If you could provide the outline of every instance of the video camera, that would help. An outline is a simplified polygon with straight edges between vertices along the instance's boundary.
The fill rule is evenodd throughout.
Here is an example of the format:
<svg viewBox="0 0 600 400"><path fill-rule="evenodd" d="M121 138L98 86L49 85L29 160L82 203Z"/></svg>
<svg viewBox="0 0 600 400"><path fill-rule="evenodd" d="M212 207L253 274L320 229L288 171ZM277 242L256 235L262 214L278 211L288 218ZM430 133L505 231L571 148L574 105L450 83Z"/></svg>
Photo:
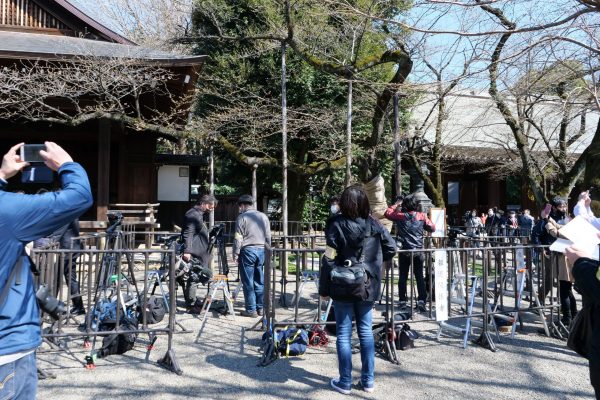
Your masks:
<svg viewBox="0 0 600 400"><path fill-rule="evenodd" d="M449 229L448 227L448 232L447 234L448 238L454 240L458 238L458 236L464 233L460 228L454 227L450 227Z"/></svg>
<svg viewBox="0 0 600 400"><path fill-rule="evenodd" d="M183 270L188 273L188 280L194 283L200 283L206 285L213 276L213 272L211 268L203 265L198 259L192 258L189 263L184 265Z"/></svg>
<svg viewBox="0 0 600 400"><path fill-rule="evenodd" d="M119 211L109 211L108 213L107 211L108 226L106 230L106 232L110 234L111 233L115 231L122 223L123 219L123 214Z"/></svg>
<svg viewBox="0 0 600 400"><path fill-rule="evenodd" d="M214 238L218 237L222 235L225 227L225 225L224 223L220 223L213 226L209 231L209 238Z"/></svg>

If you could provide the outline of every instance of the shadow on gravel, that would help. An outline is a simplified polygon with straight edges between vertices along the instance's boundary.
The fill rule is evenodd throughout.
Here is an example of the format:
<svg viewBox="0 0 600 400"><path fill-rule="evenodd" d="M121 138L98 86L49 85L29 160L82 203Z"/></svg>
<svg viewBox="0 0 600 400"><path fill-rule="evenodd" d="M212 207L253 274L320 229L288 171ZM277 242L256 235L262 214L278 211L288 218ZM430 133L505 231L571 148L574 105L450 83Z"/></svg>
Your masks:
<svg viewBox="0 0 600 400"><path fill-rule="evenodd" d="M211 364L221 369L230 369L234 366L237 373L243 375L246 385L238 385L236 390L232 385L228 389L228 394L246 395L257 396L261 394L275 396L282 398L304 400L312 397L311 394L329 386L329 378L306 370L297 366L303 359L293 358L294 366L288 358L281 358L268 366L260 368L256 366L258 360L257 356L247 357L236 357L225 354L219 355L209 355L206 359L206 363ZM295 385L289 385L293 381ZM248 380L253 382L249 384Z"/></svg>

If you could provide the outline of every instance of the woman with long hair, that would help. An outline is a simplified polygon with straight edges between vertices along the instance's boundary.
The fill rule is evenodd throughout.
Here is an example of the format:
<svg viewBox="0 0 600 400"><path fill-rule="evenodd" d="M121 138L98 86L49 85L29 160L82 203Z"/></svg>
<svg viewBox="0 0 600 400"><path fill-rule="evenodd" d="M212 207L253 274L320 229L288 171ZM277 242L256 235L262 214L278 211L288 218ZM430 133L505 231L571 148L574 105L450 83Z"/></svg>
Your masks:
<svg viewBox="0 0 600 400"><path fill-rule="evenodd" d="M356 321L359 340L362 367L360 380L357 385L368 393L374 392L374 340L372 330L372 312L374 301L379 298L383 262L392 259L396 250L396 244L387 230L376 220L370 216L370 205L365 192L358 186L350 186L344 190L339 201L340 213L331 220L326 233L328 252L324 260L320 278L319 292L322 297L332 297L337 330L337 341L336 345L338 358L339 377L331 379L331 387L342 394L350 394L352 385L352 359L351 340L353 315ZM331 262L337 265L363 265L368 278L364 288L364 295L357 299L341 296L331 280Z"/></svg>

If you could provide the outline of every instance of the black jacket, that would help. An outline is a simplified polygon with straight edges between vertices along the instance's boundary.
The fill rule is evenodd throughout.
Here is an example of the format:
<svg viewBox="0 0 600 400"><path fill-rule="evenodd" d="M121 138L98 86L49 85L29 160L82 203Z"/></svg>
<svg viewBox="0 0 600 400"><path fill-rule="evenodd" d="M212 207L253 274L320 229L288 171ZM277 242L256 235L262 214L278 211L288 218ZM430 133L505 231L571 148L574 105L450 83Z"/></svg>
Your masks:
<svg viewBox="0 0 600 400"><path fill-rule="evenodd" d="M592 340L589 357L590 362L590 366L600 366L600 281L598 278L599 262L594 260L586 258L580 258L575 263L572 272L575 279L575 284L582 295L585 306L590 304L594 306ZM600 382L591 382L595 386L600 385Z"/></svg>
<svg viewBox="0 0 600 400"><path fill-rule="evenodd" d="M209 234L208 229L204 223L203 218L204 213L195 206L186 212L184 219L184 228L182 234L182 238L185 245L184 253L188 253L200 260L203 266L208 266L210 255L208 254L209 242Z"/></svg>
<svg viewBox="0 0 600 400"><path fill-rule="evenodd" d="M495 214L492 216L488 216L485 223L485 229L488 236L504 236L506 233L506 221L504 217Z"/></svg>
<svg viewBox="0 0 600 400"><path fill-rule="evenodd" d="M435 225L429 219L425 213L412 211L410 212L397 211L397 207L393 205L388 207L384 215L388 219L396 222L397 236L402 245L402 249L422 249L424 246L424 231L435 232Z"/></svg>
<svg viewBox="0 0 600 400"><path fill-rule="evenodd" d="M382 268L383 262L392 259L396 251L396 246L395 242L385 227L371 217L366 221L361 218L353 220L342 215L338 215L331 218L326 234L327 246L336 250L335 260L340 263L347 259L357 260L361 256L360 247L364 237L362 253L365 268L370 276L370 284L367 289L368 295L367 301L374 301L379 299L382 274ZM319 295L330 296L330 264L325 256L321 266L319 286ZM367 221L370 225L370 235L364 239Z"/></svg>

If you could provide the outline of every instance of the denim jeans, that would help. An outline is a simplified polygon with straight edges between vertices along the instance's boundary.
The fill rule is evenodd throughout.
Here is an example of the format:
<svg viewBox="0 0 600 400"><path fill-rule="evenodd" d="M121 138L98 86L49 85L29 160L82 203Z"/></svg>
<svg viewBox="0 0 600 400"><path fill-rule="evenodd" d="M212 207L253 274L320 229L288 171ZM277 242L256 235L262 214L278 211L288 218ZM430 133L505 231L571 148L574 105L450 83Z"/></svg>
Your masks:
<svg viewBox="0 0 600 400"><path fill-rule="evenodd" d="M28 355L10 363L6 364L0 366L0 400L6 400L10 399L19 400L30 400L36 398L37 384L38 379L37 374L35 351Z"/></svg>
<svg viewBox="0 0 600 400"><path fill-rule="evenodd" d="M241 249L238 260L240 277L243 285L246 312L252 312L263 309L264 275L263 269L264 263L264 248L247 246Z"/></svg>
<svg viewBox="0 0 600 400"><path fill-rule="evenodd" d="M362 367L360 380L363 387L374 387L374 339L372 329L372 313L373 301L346 302L334 301L333 303L336 322L337 336L337 340L336 345L338 357L339 379L339 386L345 389L350 389L352 384L352 351L351 347L352 325L352 316L355 316L360 344L360 350Z"/></svg>

